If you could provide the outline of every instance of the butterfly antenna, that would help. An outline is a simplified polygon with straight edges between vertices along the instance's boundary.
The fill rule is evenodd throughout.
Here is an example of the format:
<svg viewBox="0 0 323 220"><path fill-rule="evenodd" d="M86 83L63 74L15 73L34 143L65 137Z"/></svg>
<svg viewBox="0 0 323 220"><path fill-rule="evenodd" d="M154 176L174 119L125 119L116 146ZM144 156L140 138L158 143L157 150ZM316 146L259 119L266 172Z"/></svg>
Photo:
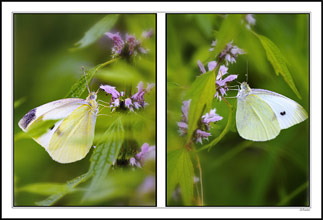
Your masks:
<svg viewBox="0 0 323 220"><path fill-rule="evenodd" d="M86 83L87 87L89 93L91 93L89 87L89 86L86 75L84 66L81 67L81 68L83 72Z"/></svg>

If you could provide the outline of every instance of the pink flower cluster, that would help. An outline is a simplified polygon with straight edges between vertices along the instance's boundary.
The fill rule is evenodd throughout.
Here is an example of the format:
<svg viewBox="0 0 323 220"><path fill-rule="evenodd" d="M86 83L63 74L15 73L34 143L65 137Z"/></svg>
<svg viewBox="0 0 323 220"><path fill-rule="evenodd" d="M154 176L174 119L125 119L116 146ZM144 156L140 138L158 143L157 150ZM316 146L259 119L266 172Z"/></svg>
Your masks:
<svg viewBox="0 0 323 220"><path fill-rule="evenodd" d="M143 88L143 83L144 82L140 81L137 86L138 92L133 95L130 97L126 98L124 92L118 92L115 88L115 87L108 85L102 85L99 87L107 93L107 94L111 94L110 108L111 108L113 112L116 108L120 107L121 103L122 102L123 102L125 107L129 109L130 111L134 111L134 109L139 110L137 109L144 108L149 103L145 102L144 97L145 94L150 92L154 86L154 83L148 83L146 88Z"/></svg>
<svg viewBox="0 0 323 220"><path fill-rule="evenodd" d="M144 143L141 148L141 151L134 156L136 157L131 157L129 163L130 161L130 165L139 167L141 168L147 161L151 160L155 160L155 146L149 146L149 144L148 143Z"/></svg>
<svg viewBox="0 0 323 220"><path fill-rule="evenodd" d="M228 90L227 83L232 81L236 79L237 77L237 75L232 74L223 79L222 77L228 73L228 67L224 65L221 65L218 72L216 79L216 90L215 97L216 97L221 101L222 98L225 94L226 96L226 91ZM215 69L217 65L217 62L215 61L210 61L208 64L208 70L211 71ZM203 75L206 71L202 63L198 60L198 65Z"/></svg>
<svg viewBox="0 0 323 220"><path fill-rule="evenodd" d="M210 124L211 122L215 123L223 119L223 117L222 117L217 114L216 113L216 109L211 109L209 113L207 113L201 117L201 123L199 123L199 124L203 125L199 127L194 134L194 139L196 143L198 142L202 144L202 140L204 139L208 140L208 137L212 135L208 132L210 129ZM182 110L182 120L179 122L177 124L179 128L179 132L181 136L182 136L187 133L188 123L188 113L191 100L186 100L188 101L183 101Z"/></svg>
<svg viewBox="0 0 323 220"><path fill-rule="evenodd" d="M132 55L136 55L139 53L144 54L148 53L146 52L148 51L141 46L141 41L136 39L137 38L133 35L126 34L125 36L125 40L123 40L119 33L120 32L114 33L108 32L104 34L111 39L114 43L114 45L112 49L112 57L116 57L121 56L129 57ZM150 31L145 31L142 33L142 37L145 38L150 38L153 34L152 30L148 30Z"/></svg>
<svg viewBox="0 0 323 220"><path fill-rule="evenodd" d="M215 85L216 83L216 92L214 96L215 97L219 99L221 102L222 98L222 97L226 95L226 91L228 91L228 87L227 84L232 81L236 79L238 76L234 74L229 75L225 78L222 77L228 73L228 64L236 62L236 59L239 54L244 54L245 52L241 49L234 45L233 46L231 42L227 44L225 49L220 53L219 58L220 59L224 59L226 63L226 65L221 65L217 74L216 80ZM212 71L213 70L217 67L218 63L215 61L212 61L208 62L208 71ZM206 73L206 70L204 66L200 60L198 60L198 65L202 74ZM213 41L211 45L212 47L208 50L213 51L217 43L217 41Z"/></svg>

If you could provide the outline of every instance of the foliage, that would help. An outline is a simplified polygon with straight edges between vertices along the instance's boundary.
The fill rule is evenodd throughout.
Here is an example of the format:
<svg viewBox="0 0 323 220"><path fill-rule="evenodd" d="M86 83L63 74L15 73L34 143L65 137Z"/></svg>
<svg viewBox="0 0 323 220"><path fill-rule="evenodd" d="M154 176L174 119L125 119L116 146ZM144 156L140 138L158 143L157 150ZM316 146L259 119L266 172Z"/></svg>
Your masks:
<svg viewBox="0 0 323 220"><path fill-rule="evenodd" d="M76 48L84 48L90 45L96 41L98 39L106 32L110 31L110 30L118 20L118 14L110 14L112 15L107 15L98 22L85 33L83 38L79 40L79 41L75 43Z"/></svg>
<svg viewBox="0 0 323 220"><path fill-rule="evenodd" d="M96 91L101 84L108 84L115 87L128 95L136 93L136 87L139 81L155 83L155 35L148 39L141 39L143 47L150 52L139 55L130 60L122 57L111 59L111 49L114 43L103 34L108 31L119 32L123 35L130 34L140 38L142 32L152 29L155 34L155 15L151 14L121 15L115 14L103 15L97 14L45 15L15 15L15 52L14 95L15 99L14 126L15 137L14 148L14 172L15 176L14 206L114 206L120 204L124 206L155 206L155 165L149 163L141 168L130 166L129 159L138 153L144 143L155 144L155 89L144 98L149 105L137 112L122 111L112 112L107 104L111 98L99 90L98 96L99 112L96 123L94 143L95 149L91 149L89 154L80 161L68 164L60 164L52 160L46 151L30 138L36 131L39 136L49 128L49 124L57 121L48 120L26 134L17 125L21 117L31 109L47 102L68 97L84 98L88 95L84 93L88 83L91 91ZM28 45L29 39L38 39L38 43L31 51ZM75 44L75 48L67 50L84 33L84 37ZM126 73L119 71L125 64L128 68ZM110 81L110 72L119 75ZM143 185L147 179L151 179L148 185ZM50 29L46 29L50 23ZM24 63L25 59L29 64Z"/></svg>
<svg viewBox="0 0 323 220"><path fill-rule="evenodd" d="M256 142L244 141L238 134L235 128L235 122L236 100L228 98L221 101L212 98L215 89L215 79L213 89L211 82L207 86L206 77L215 77L219 70L212 71L201 77L197 61L201 60L204 65L213 60L222 62L220 55L230 42L242 49L246 53L236 58L236 62L229 65L228 74L238 74L238 81L247 81L252 88L261 88L280 93L298 102L309 112L309 57L308 14L255 14L256 25L248 24L246 14L167 14L167 24L167 206L174 206L192 205L223 206L307 206L309 202L308 190L309 158L309 120L282 131L278 137L271 141L265 142ZM209 140L202 144L191 142L193 133L197 127L197 122L202 115L211 109L216 108L216 113L224 118L211 127ZM182 101L194 98L195 103L190 105L188 121L188 134L182 138L179 134L177 122L181 121L181 111ZM229 89L227 97L235 97L237 92L233 89ZM202 177L195 185L192 177ZM212 48L211 43L216 40L216 46ZM184 158L185 154L186 165L184 168ZM276 77L279 73L283 78Z"/></svg>

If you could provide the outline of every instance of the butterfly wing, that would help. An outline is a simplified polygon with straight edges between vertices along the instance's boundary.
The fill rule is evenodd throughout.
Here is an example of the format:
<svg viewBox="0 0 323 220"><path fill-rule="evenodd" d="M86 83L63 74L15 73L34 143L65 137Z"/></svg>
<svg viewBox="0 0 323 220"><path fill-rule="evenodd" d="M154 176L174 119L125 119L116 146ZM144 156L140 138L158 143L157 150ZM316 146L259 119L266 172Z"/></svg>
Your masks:
<svg viewBox="0 0 323 220"><path fill-rule="evenodd" d="M296 102L284 96L277 93L266 90L260 89L252 89L252 94L253 94L265 101L272 109L274 111L279 123L281 129L285 129L288 128L305 120L308 118L307 112L305 111L303 107Z"/></svg>
<svg viewBox="0 0 323 220"><path fill-rule="evenodd" d="M91 105L84 104L72 112L69 116L65 118L57 128L52 136L47 150L53 160L62 163L69 163L77 161L82 159L86 156L90 149L93 143L95 126L96 118L97 117L96 112L92 111Z"/></svg>
<svg viewBox="0 0 323 220"><path fill-rule="evenodd" d="M242 98L238 98L237 105L236 120L236 124L239 135L245 139L256 141L265 141L270 140L274 138L279 134L280 130L279 123L276 116L274 112L269 105L264 101L255 95L250 94Z"/></svg>
<svg viewBox="0 0 323 220"><path fill-rule="evenodd" d="M32 138L42 146L46 149L48 148L49 142L54 132L64 119L76 109L85 103L85 100L76 98L71 98L67 99L63 99L51 102L40 106L31 110L19 121L18 125L23 131L28 132L31 128L40 124L47 120L59 120L48 127L48 131L44 133L40 136L33 136Z"/></svg>
<svg viewBox="0 0 323 220"><path fill-rule="evenodd" d="M18 125L23 131L28 132L32 127L36 127L42 123L48 120L59 120L53 124L49 124L48 131L44 133L40 136L32 136L33 139L43 147L47 149L50 140L54 132L57 128L62 122L64 118L65 118L80 106L87 102L85 100L76 98L71 98L67 99L63 99L47 103L31 110L19 121Z"/></svg>

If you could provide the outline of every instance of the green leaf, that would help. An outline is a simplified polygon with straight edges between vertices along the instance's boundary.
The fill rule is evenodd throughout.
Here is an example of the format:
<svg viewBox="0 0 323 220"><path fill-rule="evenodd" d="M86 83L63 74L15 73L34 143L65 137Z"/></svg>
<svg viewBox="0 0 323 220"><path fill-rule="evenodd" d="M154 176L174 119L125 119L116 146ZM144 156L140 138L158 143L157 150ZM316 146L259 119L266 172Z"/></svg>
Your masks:
<svg viewBox="0 0 323 220"><path fill-rule="evenodd" d="M236 14L228 14L230 15L226 15L226 17L221 25L220 29L216 33L216 38L217 42L216 46L212 52L211 53L211 57L217 57L221 51L225 49L227 43L228 43L237 38L243 26L241 25L242 15Z"/></svg>
<svg viewBox="0 0 323 220"><path fill-rule="evenodd" d="M188 91L185 97L186 100L191 99L188 115L188 124L187 139L187 143L191 141L192 136L198 125L198 121L199 121L202 115L204 109L206 104L207 110L211 107L212 100L216 91L215 84L215 72L217 72L220 67L216 67L215 71L211 71L203 74L197 77Z"/></svg>
<svg viewBox="0 0 323 220"><path fill-rule="evenodd" d="M192 162L188 151L184 148L176 150L167 153L167 200L170 201L172 193L177 185L179 184L184 205L191 205L193 196L193 187L194 171Z"/></svg>
<svg viewBox="0 0 323 220"><path fill-rule="evenodd" d="M25 102L26 101L26 97L23 97L19 99L14 102L14 109L15 109Z"/></svg>
<svg viewBox="0 0 323 220"><path fill-rule="evenodd" d="M87 192L86 193L83 198L84 199L88 197L104 179L108 173L109 170L114 161L116 160L120 151L124 138L124 129L120 118L118 118L107 130L103 136L103 137L93 153L93 154L90 160L91 162L89 172L94 174Z"/></svg>
<svg viewBox="0 0 323 220"><path fill-rule="evenodd" d="M31 124L26 133L27 134L34 138L40 137L40 136L49 131L50 128L54 126L56 122L60 121L62 119L50 120L42 120L42 117L41 117L35 121Z"/></svg>
<svg viewBox="0 0 323 220"><path fill-rule="evenodd" d="M295 85L292 77L288 69L287 65L287 61L279 49L271 40L266 37L261 35L254 32L253 32L258 38L260 41L266 52L267 57L270 62L272 65L277 75L281 74L283 77L285 81L297 96L297 97L301 99L301 96L297 89Z"/></svg>
<svg viewBox="0 0 323 220"><path fill-rule="evenodd" d="M64 189L64 190L60 192L55 192L57 193L53 194L44 200L40 201L41 202L36 202L36 205L41 206L50 206L54 204L65 195L74 191L76 186L83 182L84 182L90 177L91 173L88 172L88 173L82 175L75 178L70 181L68 181L62 189Z"/></svg>
<svg viewBox="0 0 323 220"><path fill-rule="evenodd" d="M112 173L101 182L99 183L97 188L88 196L85 203L82 203L82 205L86 205L97 204L101 202L107 203L109 201L120 198L127 198L138 191L138 187L144 180L145 176L143 170L139 169L135 170L129 169L120 169L117 171ZM143 189L147 191L147 188Z"/></svg>
<svg viewBox="0 0 323 220"><path fill-rule="evenodd" d="M75 98L79 98L87 88L87 83L90 83L95 74L101 69L107 65L112 63L119 59L120 58L117 58L113 59L101 64L99 64L93 68L88 71L85 71L85 75L84 75L75 83L74 84L69 92L65 97L65 98L70 97Z"/></svg>
<svg viewBox="0 0 323 220"><path fill-rule="evenodd" d="M117 22L119 14L111 14L109 15L108 15L103 18L93 26L85 33L84 37L77 42L75 44L73 50L78 49L84 48L92 44L106 32L108 32L114 25Z"/></svg>
<svg viewBox="0 0 323 220"><path fill-rule="evenodd" d="M68 188L66 184L58 183L33 183L35 184L30 184L22 187L18 189L18 191L31 193L43 195L51 195L56 193L60 193L64 192L68 190Z"/></svg>

